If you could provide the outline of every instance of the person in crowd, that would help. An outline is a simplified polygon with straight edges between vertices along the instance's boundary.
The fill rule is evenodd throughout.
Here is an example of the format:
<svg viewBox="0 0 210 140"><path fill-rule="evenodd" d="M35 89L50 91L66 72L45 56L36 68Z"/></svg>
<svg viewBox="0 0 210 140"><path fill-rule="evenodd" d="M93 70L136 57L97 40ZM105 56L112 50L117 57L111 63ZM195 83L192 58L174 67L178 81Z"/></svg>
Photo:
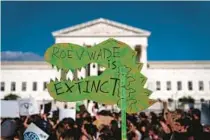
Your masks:
<svg viewBox="0 0 210 140"><path fill-rule="evenodd" d="M210 138L210 125L205 125L203 131L203 138Z"/></svg>
<svg viewBox="0 0 210 140"><path fill-rule="evenodd" d="M82 129L81 127L82 134L80 138L80 140L95 140L96 139L96 135L97 129L95 125L86 123L87 124L83 124Z"/></svg>
<svg viewBox="0 0 210 140"><path fill-rule="evenodd" d="M164 139L160 136L160 132L159 127L156 126L158 125L154 125L150 127L152 128L149 129L149 139L152 140L162 140Z"/></svg>
<svg viewBox="0 0 210 140"><path fill-rule="evenodd" d="M76 138L73 130L67 130L65 131L61 134L61 135L59 140L78 140Z"/></svg>
<svg viewBox="0 0 210 140"><path fill-rule="evenodd" d="M127 120L128 129L128 133L127 131L128 135L128 139L133 140L141 140L142 139L142 135L137 128L138 124L136 121L137 120L133 118L129 120Z"/></svg>
<svg viewBox="0 0 210 140"><path fill-rule="evenodd" d="M9 119L4 119L1 124L1 140L10 140L14 139L17 127L16 123L17 122L13 119L7 118Z"/></svg>
<svg viewBox="0 0 210 140"><path fill-rule="evenodd" d="M113 133L113 136L116 140L120 139L119 140L121 139L121 130L118 126L118 122L116 120L112 120L111 123L111 124L110 128Z"/></svg>
<svg viewBox="0 0 210 140"><path fill-rule="evenodd" d="M203 138L203 126L201 124L201 114L200 110L196 109L193 109L191 113L193 114L191 115L192 117L190 128L189 127L189 132L192 138L193 136L194 140L202 140Z"/></svg>
<svg viewBox="0 0 210 140"><path fill-rule="evenodd" d="M57 140L58 140L62 137L63 137L64 132L65 134L66 129L65 128L65 124L63 122L62 120L61 123L60 121L56 127L55 132L56 130L56 136Z"/></svg>
<svg viewBox="0 0 210 140"><path fill-rule="evenodd" d="M116 140L113 135L113 133L110 128L109 126L105 125L103 125L99 132L99 136L98 139L101 140L105 140L109 139L112 140Z"/></svg>
<svg viewBox="0 0 210 140"><path fill-rule="evenodd" d="M188 132L187 134L188 125L186 125L183 119L178 119L174 124L174 132L172 136L172 140L187 140L188 138Z"/></svg>
<svg viewBox="0 0 210 140"><path fill-rule="evenodd" d="M151 120L150 124L154 125L158 125L159 124L158 119L158 117L154 112L150 112L150 122Z"/></svg>
<svg viewBox="0 0 210 140"><path fill-rule="evenodd" d="M141 140L149 140L149 129L148 129L150 124L148 118L148 117L145 112L142 112L139 114L140 122L138 126L138 129L142 135L142 136Z"/></svg>
<svg viewBox="0 0 210 140"><path fill-rule="evenodd" d="M167 124L165 119L163 118L165 117L160 117L159 119L160 129L162 130L160 130L162 134L162 139L165 140L170 140L172 134L172 130L169 124Z"/></svg>

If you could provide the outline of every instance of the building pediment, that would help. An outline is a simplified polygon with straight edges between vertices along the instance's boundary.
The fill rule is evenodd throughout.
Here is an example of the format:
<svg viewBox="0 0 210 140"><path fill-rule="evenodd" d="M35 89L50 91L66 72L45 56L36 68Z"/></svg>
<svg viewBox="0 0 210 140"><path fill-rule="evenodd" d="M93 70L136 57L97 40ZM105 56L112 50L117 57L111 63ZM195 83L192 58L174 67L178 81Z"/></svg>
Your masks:
<svg viewBox="0 0 210 140"><path fill-rule="evenodd" d="M113 21L101 18L99 19L98 19L84 23L67 28L57 31L53 32L53 36L57 37L58 36L149 36L150 34L150 32L145 30L133 27L123 24Z"/></svg>

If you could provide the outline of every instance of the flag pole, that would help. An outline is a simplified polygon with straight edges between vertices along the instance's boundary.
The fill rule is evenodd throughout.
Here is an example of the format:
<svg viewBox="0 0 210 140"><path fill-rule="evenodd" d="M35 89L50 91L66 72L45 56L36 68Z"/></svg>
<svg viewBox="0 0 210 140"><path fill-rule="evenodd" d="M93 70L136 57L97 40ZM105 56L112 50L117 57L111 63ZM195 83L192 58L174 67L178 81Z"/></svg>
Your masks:
<svg viewBox="0 0 210 140"><path fill-rule="evenodd" d="M127 140L127 132L126 128L127 130L126 121L126 92L125 88L122 88L122 85L123 87L126 83L126 79L125 74L126 76L125 69L123 66L120 68L120 73L121 77L120 80L121 78L120 84L121 90L120 88L121 92L121 122L122 120L121 132L122 140Z"/></svg>

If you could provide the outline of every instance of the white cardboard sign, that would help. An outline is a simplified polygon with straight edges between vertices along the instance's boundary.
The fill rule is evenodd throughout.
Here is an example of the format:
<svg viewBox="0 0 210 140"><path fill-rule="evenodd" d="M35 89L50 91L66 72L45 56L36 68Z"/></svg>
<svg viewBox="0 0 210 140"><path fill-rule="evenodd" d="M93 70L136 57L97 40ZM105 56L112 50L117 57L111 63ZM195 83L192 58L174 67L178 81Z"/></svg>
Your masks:
<svg viewBox="0 0 210 140"><path fill-rule="evenodd" d="M74 109L60 109L59 112L59 119L60 121L65 118L69 118L69 117L75 120L76 114L76 110Z"/></svg>
<svg viewBox="0 0 210 140"><path fill-rule="evenodd" d="M8 118L6 117L12 118L19 117L19 110L18 101L6 101L2 100L0 101L1 103L1 112L0 114L1 118Z"/></svg>
<svg viewBox="0 0 210 140"><path fill-rule="evenodd" d="M49 135L45 133L45 132L35 125L36 124L31 123L25 131L24 134L24 140L48 140L46 139L50 136Z"/></svg>
<svg viewBox="0 0 210 140"><path fill-rule="evenodd" d="M26 116L30 115L39 114L39 107L37 103L34 99L30 98L26 99L20 99L19 102L19 107L20 115L22 116Z"/></svg>

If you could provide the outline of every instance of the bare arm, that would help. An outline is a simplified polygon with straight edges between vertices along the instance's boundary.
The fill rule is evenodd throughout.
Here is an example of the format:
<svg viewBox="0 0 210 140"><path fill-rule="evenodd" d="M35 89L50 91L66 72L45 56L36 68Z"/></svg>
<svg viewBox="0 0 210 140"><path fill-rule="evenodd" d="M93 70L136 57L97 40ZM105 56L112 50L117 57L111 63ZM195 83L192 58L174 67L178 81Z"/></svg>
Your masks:
<svg viewBox="0 0 210 140"><path fill-rule="evenodd" d="M164 112L164 119L165 119L167 124L169 124L173 132L175 129L174 120L172 119L172 115L169 111L168 113L168 107L167 102L163 102Z"/></svg>
<svg viewBox="0 0 210 140"><path fill-rule="evenodd" d="M166 114L168 113L168 109L167 102L163 102L163 111L164 119L167 120L168 119Z"/></svg>
<svg viewBox="0 0 210 140"><path fill-rule="evenodd" d="M160 122L162 128L164 132L168 134L169 133L171 132L170 128L163 122Z"/></svg>
<svg viewBox="0 0 210 140"><path fill-rule="evenodd" d="M28 126L27 121L28 123L29 116L27 116L23 124L26 129Z"/></svg>

